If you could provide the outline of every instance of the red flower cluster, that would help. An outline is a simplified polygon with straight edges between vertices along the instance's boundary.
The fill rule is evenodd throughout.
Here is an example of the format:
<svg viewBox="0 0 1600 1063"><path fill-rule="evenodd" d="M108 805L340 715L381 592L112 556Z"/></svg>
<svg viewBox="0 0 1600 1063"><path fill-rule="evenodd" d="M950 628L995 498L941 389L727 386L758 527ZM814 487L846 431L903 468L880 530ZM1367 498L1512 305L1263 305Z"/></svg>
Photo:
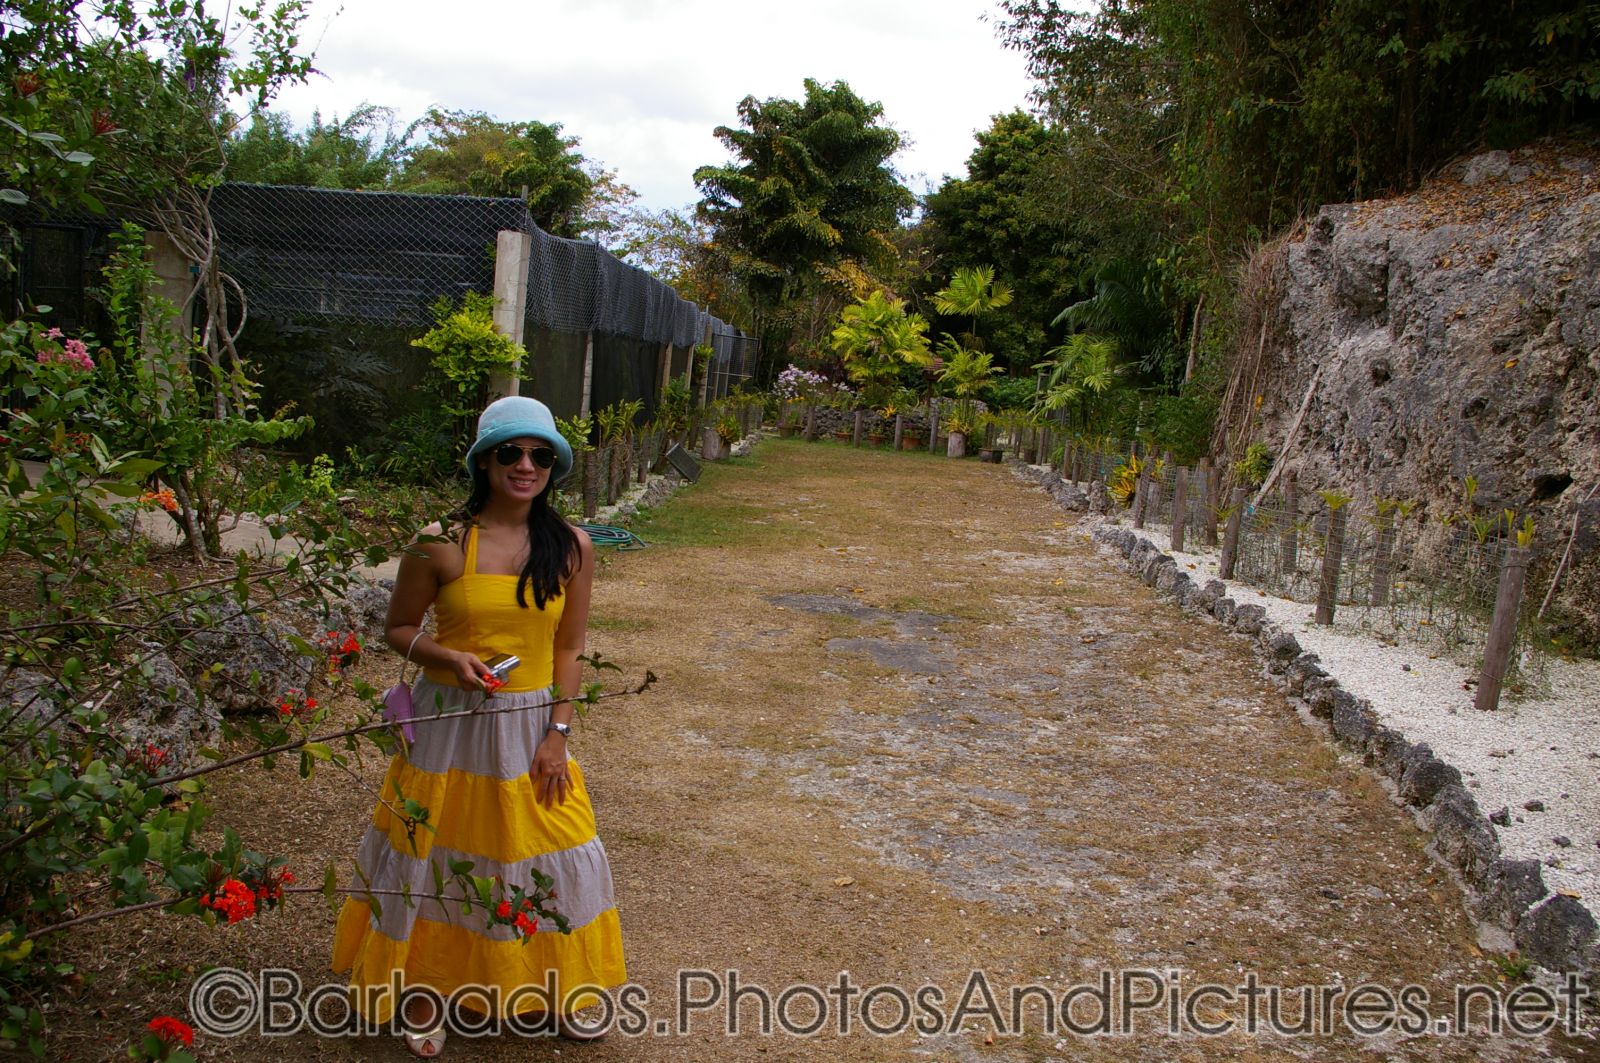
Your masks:
<svg viewBox="0 0 1600 1063"><path fill-rule="evenodd" d="M142 750L135 750L130 755L130 762L147 773L153 775L166 765L170 758L170 752L152 742L147 742Z"/></svg>
<svg viewBox="0 0 1600 1063"><path fill-rule="evenodd" d="M508 924L513 926L518 934L525 937L531 936L538 931L536 916L530 916L536 907L532 898L524 897L521 901L520 910L513 911L512 901L503 900L495 910L493 922L499 924Z"/></svg>
<svg viewBox="0 0 1600 1063"><path fill-rule="evenodd" d="M316 710L318 703L315 698L307 697L300 688L289 688L282 697L278 706L279 714L284 717L308 715Z"/></svg>
<svg viewBox="0 0 1600 1063"><path fill-rule="evenodd" d="M22 72L15 75L13 83L18 96L24 98L30 97L39 91L43 85L43 81L38 74L30 72Z"/></svg>
<svg viewBox="0 0 1600 1063"><path fill-rule="evenodd" d="M94 136L104 136L119 129L111 117L108 110L101 108L94 111L91 117L91 129Z"/></svg>
<svg viewBox="0 0 1600 1063"><path fill-rule="evenodd" d="M328 654L328 667L330 672L339 672L351 666L358 660L362 650L361 643L354 632L327 631L318 641L318 645Z"/></svg>
<svg viewBox="0 0 1600 1063"><path fill-rule="evenodd" d="M201 906L225 914L229 923L233 924L256 913L257 894L250 887L240 880L230 878L211 894L200 899Z"/></svg>
<svg viewBox="0 0 1600 1063"><path fill-rule="evenodd" d="M172 490L168 488L163 488L157 491L147 491L142 494L139 501L145 504L157 505L168 512L176 513L179 509L179 504Z"/></svg>
<svg viewBox="0 0 1600 1063"><path fill-rule="evenodd" d="M282 900L283 886L295 883L295 877L291 871L286 869L275 876L269 869L264 880L255 887L255 899L261 905L268 908L275 908Z"/></svg>
<svg viewBox="0 0 1600 1063"><path fill-rule="evenodd" d="M191 1027L179 1020L170 1016L158 1016L148 1024L147 1029L153 1033L161 1040L170 1046L175 1046L181 1042L184 1047L193 1047L194 1032Z"/></svg>

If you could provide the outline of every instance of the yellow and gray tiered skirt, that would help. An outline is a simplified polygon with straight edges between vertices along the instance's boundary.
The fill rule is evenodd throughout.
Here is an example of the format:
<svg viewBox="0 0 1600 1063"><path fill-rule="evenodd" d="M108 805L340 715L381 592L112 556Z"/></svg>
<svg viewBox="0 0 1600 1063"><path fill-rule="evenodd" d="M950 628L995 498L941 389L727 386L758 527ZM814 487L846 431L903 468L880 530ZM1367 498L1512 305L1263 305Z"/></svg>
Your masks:
<svg viewBox="0 0 1600 1063"><path fill-rule="evenodd" d="M547 985L553 971L558 1001L580 986L614 987L627 980L608 857L597 835L592 807L578 763L569 760L570 789L565 802L548 808L538 802L529 767L549 719L550 691L496 694L486 707L530 706L524 711L482 715L461 709L482 704L481 695L434 683L423 675L412 689L417 719L415 742L391 762L379 802L356 855L361 874L337 921L332 962L334 971L349 969L355 1002L370 1021L387 1022L395 1002L386 993L361 991L394 985L425 986L445 997L471 985L493 990L512 1013L545 1009L544 997L524 988ZM571 933L561 934L550 920L540 920L538 933L523 940L510 926L490 926L480 905L464 915L458 887L449 882L451 861L471 861L471 876L499 876L505 884L532 888L531 867L554 879L555 907L568 920ZM399 802L398 793L427 807L434 831L418 827L409 838L404 821L389 810ZM437 863L447 886L445 901L431 899L438 889L431 863ZM365 886L377 894L377 912L359 892ZM582 1007L594 997L573 999L569 1007ZM453 718L423 723L435 713Z"/></svg>

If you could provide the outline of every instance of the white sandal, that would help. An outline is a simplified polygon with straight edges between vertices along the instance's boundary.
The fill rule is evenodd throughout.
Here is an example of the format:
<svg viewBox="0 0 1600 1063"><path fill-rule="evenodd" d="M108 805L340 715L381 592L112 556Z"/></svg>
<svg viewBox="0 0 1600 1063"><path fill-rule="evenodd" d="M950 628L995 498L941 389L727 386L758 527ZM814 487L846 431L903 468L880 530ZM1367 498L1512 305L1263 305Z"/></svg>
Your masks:
<svg viewBox="0 0 1600 1063"><path fill-rule="evenodd" d="M442 1052L446 1038L446 1030L442 1021L431 1030L418 1033L404 1032L402 1036L407 1049L416 1057L428 1059L437 1058Z"/></svg>

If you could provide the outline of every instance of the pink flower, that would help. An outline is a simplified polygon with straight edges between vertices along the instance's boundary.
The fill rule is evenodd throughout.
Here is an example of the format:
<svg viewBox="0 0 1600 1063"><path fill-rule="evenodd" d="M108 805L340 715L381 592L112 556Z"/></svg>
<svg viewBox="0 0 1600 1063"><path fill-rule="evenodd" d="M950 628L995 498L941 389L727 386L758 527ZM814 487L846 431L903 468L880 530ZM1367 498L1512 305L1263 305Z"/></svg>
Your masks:
<svg viewBox="0 0 1600 1063"><path fill-rule="evenodd" d="M84 370L90 370L94 369L94 363L88 353L86 345L81 339L65 339L64 345L66 361Z"/></svg>
<svg viewBox="0 0 1600 1063"><path fill-rule="evenodd" d="M58 339L62 338L64 334L60 328L56 327L52 327L45 332L45 338Z"/></svg>
<svg viewBox="0 0 1600 1063"><path fill-rule="evenodd" d="M40 364L65 364L84 371L92 371L96 366L88 352L86 345L81 339L66 337L63 341L63 349L59 350L42 349L36 352L36 361ZM63 335L60 330L52 328L44 336L48 339L61 339Z"/></svg>

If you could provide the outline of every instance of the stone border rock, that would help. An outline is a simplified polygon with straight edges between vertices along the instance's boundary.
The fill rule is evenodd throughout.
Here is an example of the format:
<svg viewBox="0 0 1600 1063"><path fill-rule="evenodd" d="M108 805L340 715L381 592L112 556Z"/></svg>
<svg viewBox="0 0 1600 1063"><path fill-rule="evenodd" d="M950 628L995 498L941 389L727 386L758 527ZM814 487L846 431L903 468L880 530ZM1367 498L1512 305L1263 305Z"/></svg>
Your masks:
<svg viewBox="0 0 1600 1063"><path fill-rule="evenodd" d="M1509 931L1521 955L1551 972L1575 972L1593 985L1600 974L1600 924L1578 899L1548 890L1538 860L1504 858L1493 826L1463 783L1459 770L1438 758L1427 744L1410 742L1403 734L1380 723L1369 701L1350 694L1322 667L1318 655L1304 651L1293 634L1268 621L1262 606L1234 602L1219 579L1197 584L1172 558L1144 535L1101 519L1093 527L1091 539L1120 553L1134 575L1192 615L1205 615L1232 632L1251 640L1254 651L1293 704L1305 706L1313 716L1325 722L1335 740L1392 783L1396 793L1432 835L1435 854L1459 872L1469 889L1469 902L1474 916ZM1088 510L1091 496L1046 467L1016 465L1016 475L1039 484L1070 512Z"/></svg>

